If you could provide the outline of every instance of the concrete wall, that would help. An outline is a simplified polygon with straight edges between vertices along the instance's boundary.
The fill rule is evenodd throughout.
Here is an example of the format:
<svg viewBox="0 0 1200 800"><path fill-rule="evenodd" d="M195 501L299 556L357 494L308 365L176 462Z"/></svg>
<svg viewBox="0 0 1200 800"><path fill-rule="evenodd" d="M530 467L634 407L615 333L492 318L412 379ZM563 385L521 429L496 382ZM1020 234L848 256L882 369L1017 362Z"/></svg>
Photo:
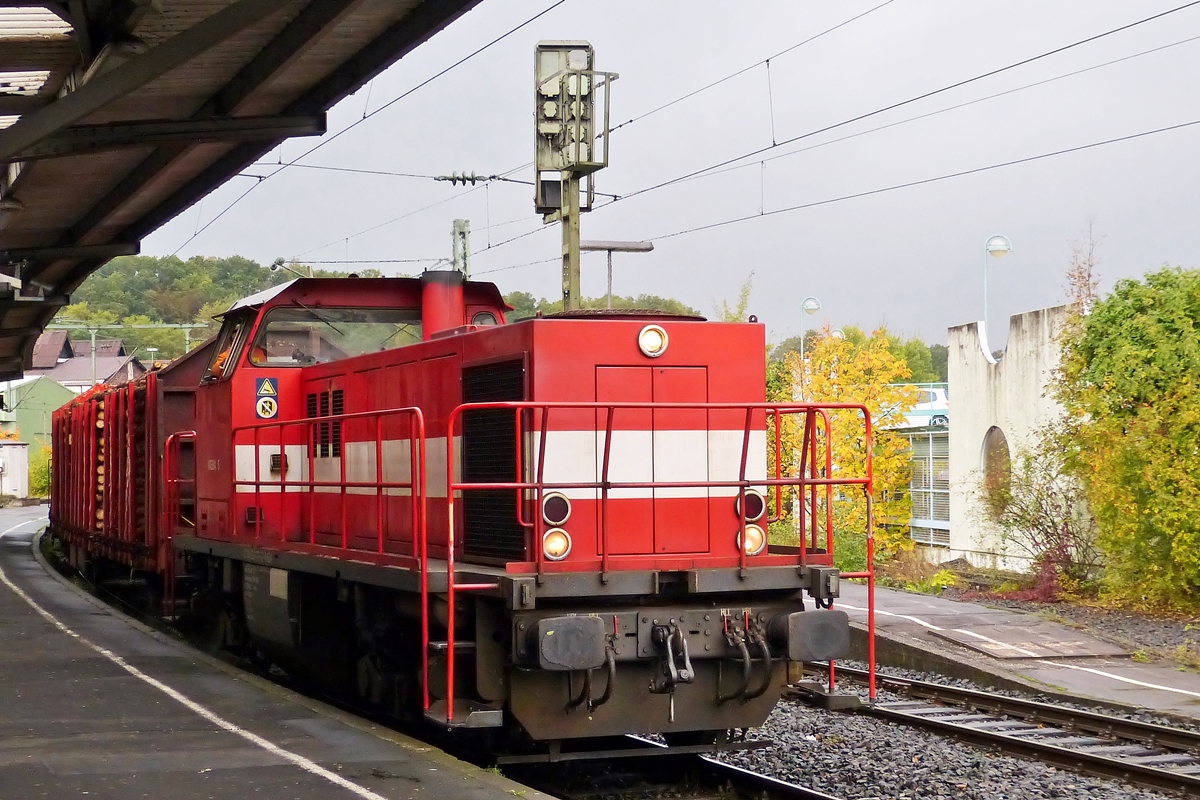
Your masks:
<svg viewBox="0 0 1200 800"><path fill-rule="evenodd" d="M942 552L946 560L964 556L977 566L1022 569L1028 566L1023 560L1003 555L998 529L987 520L976 492L982 478L982 462L985 438L993 425L1003 432L1011 456L1030 443L1033 431L1058 416L1060 408L1046 390L1059 359L1058 338L1068 313L1066 305L1024 313L1010 318L1007 348L999 361L991 356L981 321L948 329L948 372L950 400L952 409L950 431L951 540L949 553Z"/></svg>

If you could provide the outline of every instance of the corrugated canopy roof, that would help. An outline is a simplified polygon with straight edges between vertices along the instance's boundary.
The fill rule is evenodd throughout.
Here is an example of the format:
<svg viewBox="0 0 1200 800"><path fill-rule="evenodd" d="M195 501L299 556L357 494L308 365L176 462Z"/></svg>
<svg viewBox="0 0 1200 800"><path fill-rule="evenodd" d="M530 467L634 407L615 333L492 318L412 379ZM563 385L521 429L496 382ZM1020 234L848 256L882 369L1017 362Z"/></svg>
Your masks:
<svg viewBox="0 0 1200 800"><path fill-rule="evenodd" d="M326 110L476 4L480 0L72 0L68 2L4 3L0 10L0 158L8 165L0 180L0 379L19 376L29 362L36 337L84 278L115 255L138 253L140 240L290 136L323 134Z"/></svg>

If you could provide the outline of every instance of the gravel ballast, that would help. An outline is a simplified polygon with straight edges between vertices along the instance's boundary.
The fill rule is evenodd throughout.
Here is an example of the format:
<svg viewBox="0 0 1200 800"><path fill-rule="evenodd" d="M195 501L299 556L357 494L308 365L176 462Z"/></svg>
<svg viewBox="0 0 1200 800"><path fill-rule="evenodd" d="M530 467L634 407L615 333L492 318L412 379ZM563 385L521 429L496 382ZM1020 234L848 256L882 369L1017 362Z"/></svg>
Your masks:
<svg viewBox="0 0 1200 800"><path fill-rule="evenodd" d="M1166 795L1114 781L1091 778L1040 763L995 754L938 735L859 714L829 712L792 701L781 702L755 737L772 740L774 745L765 749L725 754L722 759L748 769L850 800L878 798L964 798L970 800L1024 800L1028 798L1060 798L1064 800L1162 800Z"/></svg>

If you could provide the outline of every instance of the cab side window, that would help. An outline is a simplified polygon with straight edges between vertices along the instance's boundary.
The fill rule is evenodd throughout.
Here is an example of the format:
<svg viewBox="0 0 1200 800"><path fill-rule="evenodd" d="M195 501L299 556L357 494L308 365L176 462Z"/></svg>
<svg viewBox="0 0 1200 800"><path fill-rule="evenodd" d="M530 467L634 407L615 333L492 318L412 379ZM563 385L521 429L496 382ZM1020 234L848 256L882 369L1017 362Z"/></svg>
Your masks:
<svg viewBox="0 0 1200 800"><path fill-rule="evenodd" d="M248 322L246 317L232 320L227 319L222 328L214 355L202 382L215 382L230 375L243 345Z"/></svg>

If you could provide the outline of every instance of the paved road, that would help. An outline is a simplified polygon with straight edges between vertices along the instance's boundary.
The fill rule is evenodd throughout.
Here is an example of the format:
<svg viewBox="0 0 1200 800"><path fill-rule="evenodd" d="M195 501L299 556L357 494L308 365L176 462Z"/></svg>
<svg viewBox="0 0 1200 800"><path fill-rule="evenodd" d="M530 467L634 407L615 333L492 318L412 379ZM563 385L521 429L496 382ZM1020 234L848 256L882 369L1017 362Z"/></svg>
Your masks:
<svg viewBox="0 0 1200 800"><path fill-rule="evenodd" d="M1067 693L1200 718L1200 674L1182 671L1168 663L1139 663L1122 656L1080 657L1064 653L1113 652L1118 649L1074 629L1019 611L901 591L881 588L876 590L877 629L918 648L936 652L996 674L1019 679ZM867 605L866 586L843 582L837 607L849 612L853 621L865 622ZM979 652L946 640L949 636L992 653Z"/></svg>

